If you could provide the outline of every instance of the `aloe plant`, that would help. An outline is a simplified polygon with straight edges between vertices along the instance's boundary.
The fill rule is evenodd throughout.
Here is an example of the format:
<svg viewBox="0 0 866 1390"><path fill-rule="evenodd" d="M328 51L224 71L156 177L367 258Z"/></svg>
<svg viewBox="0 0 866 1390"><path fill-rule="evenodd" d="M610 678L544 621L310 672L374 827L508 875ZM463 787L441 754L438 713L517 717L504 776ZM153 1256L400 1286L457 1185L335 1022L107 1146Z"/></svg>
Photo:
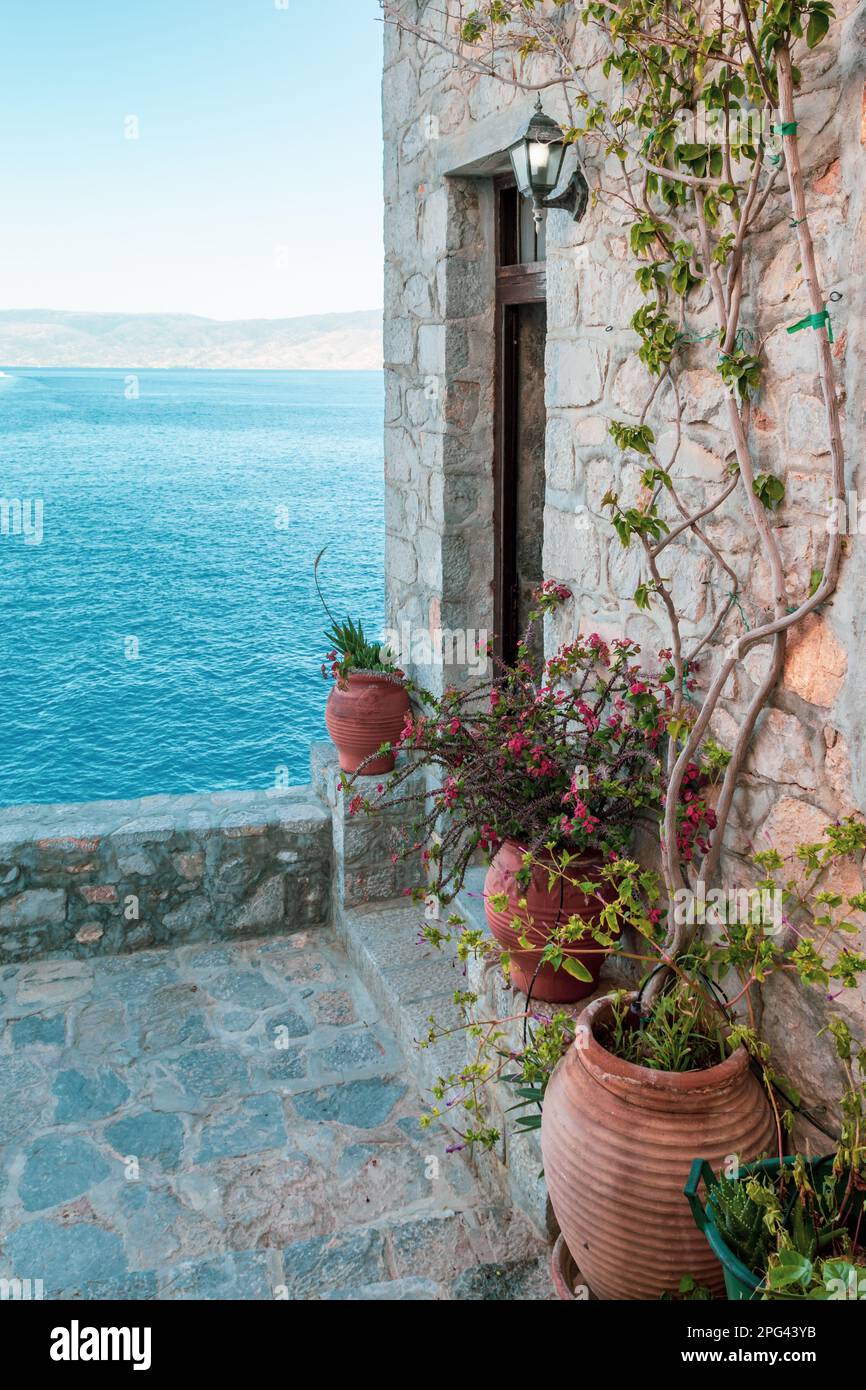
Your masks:
<svg viewBox="0 0 866 1390"><path fill-rule="evenodd" d="M325 633L325 639L332 650L328 654L331 677L340 682L345 681L350 671L375 672L385 674L396 674L396 667L387 657L382 642L370 641L364 631L362 623L346 615L342 622L336 618L326 600L319 583L319 566L327 547L323 547L317 556L314 565L314 581L320 601L331 625ZM328 674L328 666L322 665L323 676Z"/></svg>
<svg viewBox="0 0 866 1390"><path fill-rule="evenodd" d="M770 1245L770 1234L764 1218L766 1207L756 1202L749 1192L745 1183L723 1179L712 1187L709 1196L717 1229L727 1245L746 1267L758 1273L766 1269Z"/></svg>

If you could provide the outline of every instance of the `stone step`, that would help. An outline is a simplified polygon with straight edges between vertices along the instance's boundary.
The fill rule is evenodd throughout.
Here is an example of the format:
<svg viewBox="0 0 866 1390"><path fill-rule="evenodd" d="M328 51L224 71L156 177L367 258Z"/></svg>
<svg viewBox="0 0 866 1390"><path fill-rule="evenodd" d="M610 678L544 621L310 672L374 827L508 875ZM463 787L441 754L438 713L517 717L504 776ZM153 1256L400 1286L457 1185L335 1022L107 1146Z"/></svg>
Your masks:
<svg viewBox="0 0 866 1390"><path fill-rule="evenodd" d="M472 961L467 972L457 960L452 942L436 950L420 937L425 908L402 900L358 908L335 907L337 935L403 1052L407 1068L426 1103L432 1103L431 1088L439 1078L460 1071L466 1064L468 1048L463 1015L452 999L456 989L472 988L478 994L485 1017L505 1016L520 1010L522 997L510 989L494 961ZM509 1088L500 1084L489 1091L490 1117L502 1135L496 1154L476 1154L471 1168L488 1193L512 1203L530 1222L534 1231L549 1239L556 1229L548 1203L538 1132L523 1132L509 1110L515 1099ZM483 894L484 867L470 869L454 909L469 927L486 931ZM431 1015L440 1029L457 1030L428 1049L418 1046L429 1031ZM513 1046L520 1047L519 1024L505 1029Z"/></svg>
<svg viewBox="0 0 866 1390"><path fill-rule="evenodd" d="M407 1067L426 1101L437 1078L462 1069L466 1059L466 1043L461 1012L453 1001L454 992L466 987L466 975L451 946L435 949L421 938L425 908L400 900L360 908L336 909L335 932L403 1052ZM419 1046L429 1032L433 1017L438 1028L460 1030L427 1048Z"/></svg>
<svg viewBox="0 0 866 1390"><path fill-rule="evenodd" d="M285 1294L289 1299L320 1298L331 1300L429 1300L548 1299L554 1296L549 1269L549 1255L542 1243L532 1236L525 1222L499 1205L423 1214L301 1243L282 1252Z"/></svg>

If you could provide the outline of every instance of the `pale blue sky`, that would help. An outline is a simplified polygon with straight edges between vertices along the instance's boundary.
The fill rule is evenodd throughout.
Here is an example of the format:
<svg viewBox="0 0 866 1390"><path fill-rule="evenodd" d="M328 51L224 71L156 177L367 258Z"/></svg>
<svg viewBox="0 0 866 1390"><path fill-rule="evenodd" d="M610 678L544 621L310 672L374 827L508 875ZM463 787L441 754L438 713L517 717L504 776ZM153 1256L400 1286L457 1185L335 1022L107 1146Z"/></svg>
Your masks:
<svg viewBox="0 0 866 1390"><path fill-rule="evenodd" d="M5 2L0 30L0 308L53 308L101 311L188 312L219 318L276 317L378 307L382 298L380 82L382 29L377 0L28 0ZM139 139L125 139L125 121L138 117Z"/></svg>

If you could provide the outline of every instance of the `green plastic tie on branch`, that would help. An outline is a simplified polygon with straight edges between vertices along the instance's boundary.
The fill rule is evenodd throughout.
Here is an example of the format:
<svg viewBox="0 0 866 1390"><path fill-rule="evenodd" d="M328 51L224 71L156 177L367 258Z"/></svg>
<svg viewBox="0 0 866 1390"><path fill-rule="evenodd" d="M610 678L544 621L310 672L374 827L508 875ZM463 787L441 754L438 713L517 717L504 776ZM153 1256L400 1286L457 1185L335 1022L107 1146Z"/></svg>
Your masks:
<svg viewBox="0 0 866 1390"><path fill-rule="evenodd" d="M729 596L739 612L745 627L746 631L751 631L750 624L736 591L730 591Z"/></svg>
<svg viewBox="0 0 866 1390"><path fill-rule="evenodd" d="M647 156L653 140L657 133L657 127L653 127L643 143L642 148L642 152L644 156Z"/></svg>
<svg viewBox="0 0 866 1390"><path fill-rule="evenodd" d="M829 341L832 345L834 341L833 330L829 312L826 306L819 312L808 315L801 320L787 328L787 333L792 334L809 327L817 330L826 327Z"/></svg>
<svg viewBox="0 0 866 1390"><path fill-rule="evenodd" d="M771 127L771 132L785 136L792 136L796 134L798 129L798 121L793 121L773 124ZM770 163L777 167L782 163L782 158L781 154L773 154L768 156Z"/></svg>
<svg viewBox="0 0 866 1390"><path fill-rule="evenodd" d="M797 219L793 218L789 219L789 226L794 229L807 221L807 217L805 215L803 218Z"/></svg>
<svg viewBox="0 0 866 1390"><path fill-rule="evenodd" d="M676 341L684 343L688 345L695 345L718 337L719 335L717 328L705 334L699 335L691 333L687 328L676 335Z"/></svg>

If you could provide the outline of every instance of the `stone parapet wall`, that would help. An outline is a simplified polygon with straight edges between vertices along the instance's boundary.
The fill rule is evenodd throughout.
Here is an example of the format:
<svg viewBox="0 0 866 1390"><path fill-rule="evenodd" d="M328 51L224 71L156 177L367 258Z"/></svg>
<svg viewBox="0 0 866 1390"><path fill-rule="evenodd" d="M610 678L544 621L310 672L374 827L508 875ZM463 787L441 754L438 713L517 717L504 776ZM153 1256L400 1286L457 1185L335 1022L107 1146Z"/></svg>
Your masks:
<svg viewBox="0 0 866 1390"><path fill-rule="evenodd" d="M330 922L331 817L310 786L264 793L222 793L73 805L18 806L0 811L0 962L23 961L57 953L79 958L227 937L259 936L323 926Z"/></svg>

